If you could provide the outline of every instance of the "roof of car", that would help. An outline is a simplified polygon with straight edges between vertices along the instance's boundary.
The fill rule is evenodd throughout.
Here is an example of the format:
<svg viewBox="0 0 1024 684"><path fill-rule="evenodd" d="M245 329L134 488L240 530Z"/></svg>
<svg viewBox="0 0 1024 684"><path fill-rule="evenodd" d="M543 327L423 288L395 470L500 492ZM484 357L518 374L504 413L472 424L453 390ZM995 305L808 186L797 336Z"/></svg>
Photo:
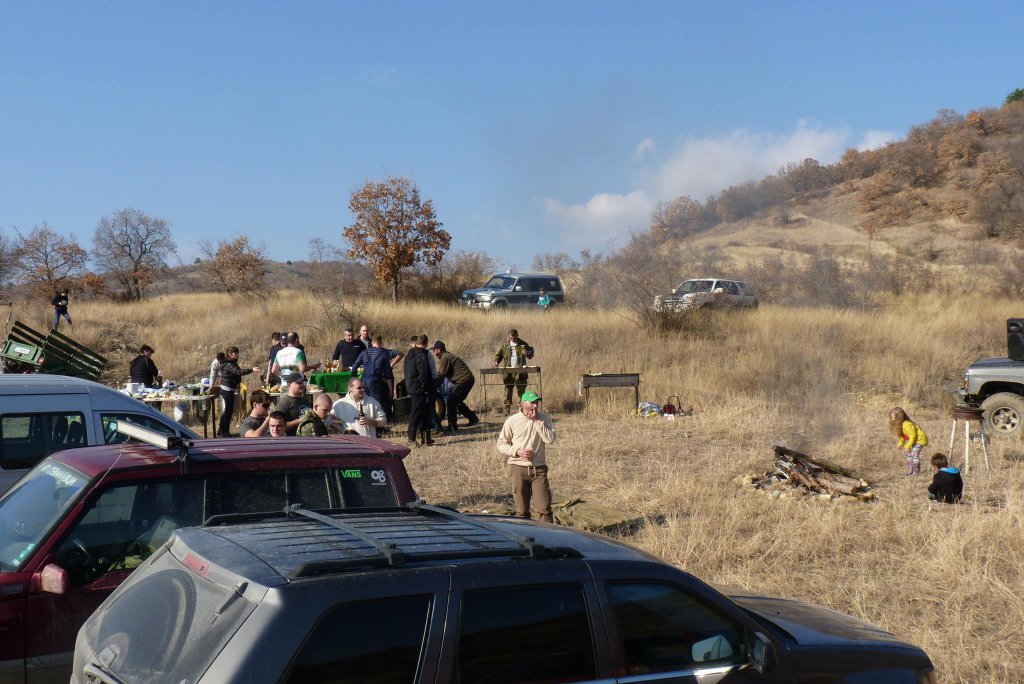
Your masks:
<svg viewBox="0 0 1024 684"><path fill-rule="evenodd" d="M744 282L733 278L713 277L699 277L697 278L687 278L686 281L715 281L738 282Z"/></svg>
<svg viewBox="0 0 1024 684"><path fill-rule="evenodd" d="M126 399L131 398L107 386L85 379L53 374L26 374L6 373L0 375L0 391L7 393L13 391L31 394L47 393L52 394L78 394L96 392L118 394Z"/></svg>
<svg viewBox="0 0 1024 684"><path fill-rule="evenodd" d="M546 277L557 278L558 276L552 273L534 272L507 272L505 273L496 273L491 277L499 277L503 276L510 277Z"/></svg>
<svg viewBox="0 0 1024 684"><path fill-rule="evenodd" d="M188 451L189 459L193 463L233 461L268 460L286 458L313 458L351 456L387 456L403 458L410 452L410 448L379 439L349 435L325 437L290 437L278 439L265 438L247 439L239 438L195 439ZM132 442L72 449L56 452L50 458L63 462L90 477L112 470L139 468L151 465L165 465L176 460L179 452L145 444Z"/></svg>
<svg viewBox="0 0 1024 684"><path fill-rule="evenodd" d="M178 550L179 558L197 552L206 564L215 565L270 587L293 579L380 568L421 567L427 563L503 561L519 559L567 559L658 560L644 552L605 537L563 527L504 517L467 514L415 503L409 507L365 512L356 509L327 515L301 510L294 511L292 516L223 516L243 519L240 524L220 524L222 520L211 520L202 528L178 530L179 542L187 548ZM256 522L245 523L246 518L263 518Z"/></svg>

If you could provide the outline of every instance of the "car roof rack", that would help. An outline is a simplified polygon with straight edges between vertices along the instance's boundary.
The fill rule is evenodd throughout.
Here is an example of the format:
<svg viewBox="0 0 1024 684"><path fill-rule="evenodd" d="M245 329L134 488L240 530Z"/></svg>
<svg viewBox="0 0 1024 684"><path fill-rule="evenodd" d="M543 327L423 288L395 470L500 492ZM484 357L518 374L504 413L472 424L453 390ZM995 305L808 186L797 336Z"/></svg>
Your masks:
<svg viewBox="0 0 1024 684"><path fill-rule="evenodd" d="M183 476L190 474L189 455L189 448L193 446L193 442L180 436L158 432L140 425L124 420L113 420L115 432L151 445L163 450L171 451L175 450L179 453L175 461L180 464Z"/></svg>
<svg viewBox="0 0 1024 684"><path fill-rule="evenodd" d="M555 559L582 558L580 551L567 547L549 547L537 542L533 537L516 534L488 521L449 509L430 505L417 501L406 506L382 509L336 509L315 512L293 504L282 511L264 514L230 514L210 517L203 527L225 526L229 523L263 522L257 527L230 526L215 533L246 548L256 547L256 555L286 578L299 578L373 567L399 567L411 561L419 562L502 557L508 558ZM303 518L307 523L296 529L296 518Z"/></svg>

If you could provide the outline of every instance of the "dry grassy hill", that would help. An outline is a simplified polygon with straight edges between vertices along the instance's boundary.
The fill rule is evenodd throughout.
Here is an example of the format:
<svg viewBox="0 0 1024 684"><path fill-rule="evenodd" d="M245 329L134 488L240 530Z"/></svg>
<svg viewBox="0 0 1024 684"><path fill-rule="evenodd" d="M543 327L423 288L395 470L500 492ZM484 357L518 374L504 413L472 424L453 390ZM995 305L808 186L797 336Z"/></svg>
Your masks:
<svg viewBox="0 0 1024 684"><path fill-rule="evenodd" d="M975 465L966 481L971 506L937 513L926 501L927 477L905 478L905 462L885 428L887 408L902 404L932 437L926 456L945 447L953 389L965 365L980 356L1005 352L1005 318L1022 314L1017 300L929 296L890 299L877 309L855 310L767 305L756 311L722 315L686 335L663 335L637 329L620 310L490 314L437 305L350 301L347 308L396 347L415 332L442 339L475 368L484 366L511 324L538 350L536 361L544 370L543 394L559 434L550 459L555 498L574 496L648 516L649 524L628 540L709 581L817 602L870 620L925 648L937 664L941 682L1024 682L1024 464L1024 444L993 443L991 470ZM124 382L132 350L145 341L156 348L155 360L167 376L180 380L202 376L215 349L237 343L243 362L263 358L271 329L300 329L313 359L329 352L347 321L329 319L321 302L300 293L289 293L258 303L209 294L155 298L138 304L82 303L76 306L74 336L111 357L110 382ZM490 413L481 426L412 453L407 462L414 484L425 499L474 511L499 509L510 501L504 465L493 444L502 416ZM768 468L773 440L782 440L852 469L875 484L876 503L769 498L743 488L737 480ZM581 414L576 383L585 371L629 371L642 373L642 398L660 402L677 393L695 414L674 422L630 417L628 393L598 393L588 416ZM45 325L48 310L15 313L33 325ZM468 401L478 407L483 396L478 385Z"/></svg>

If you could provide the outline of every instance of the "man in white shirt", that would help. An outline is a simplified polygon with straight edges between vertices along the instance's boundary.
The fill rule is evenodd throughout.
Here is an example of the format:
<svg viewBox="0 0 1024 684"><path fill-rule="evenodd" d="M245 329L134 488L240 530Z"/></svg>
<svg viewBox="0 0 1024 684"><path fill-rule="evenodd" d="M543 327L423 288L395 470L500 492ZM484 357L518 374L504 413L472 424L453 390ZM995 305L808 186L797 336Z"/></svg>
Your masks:
<svg viewBox="0 0 1024 684"><path fill-rule="evenodd" d="M288 334L287 341L287 346L278 351L270 373L282 377L282 383L285 376L295 372L304 374L313 368L307 364L304 352L299 348L298 335L294 332Z"/></svg>
<svg viewBox="0 0 1024 684"><path fill-rule="evenodd" d="M352 377L348 384L348 393L332 405L332 411L334 415L342 424L342 432L372 437L377 437L377 428L388 424L382 405L374 398L366 395L362 380L357 377Z"/></svg>

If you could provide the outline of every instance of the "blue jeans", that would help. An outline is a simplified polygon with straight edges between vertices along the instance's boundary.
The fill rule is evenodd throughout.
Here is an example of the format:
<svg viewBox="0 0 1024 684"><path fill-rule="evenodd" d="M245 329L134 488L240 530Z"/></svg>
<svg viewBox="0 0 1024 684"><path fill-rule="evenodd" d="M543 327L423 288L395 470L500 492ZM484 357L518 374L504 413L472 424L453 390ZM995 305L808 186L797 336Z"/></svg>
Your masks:
<svg viewBox="0 0 1024 684"><path fill-rule="evenodd" d="M59 321L62 316L66 319L69 325L73 323L70 316L67 311L63 312L64 313L55 310L53 328L56 329L59 327Z"/></svg>

